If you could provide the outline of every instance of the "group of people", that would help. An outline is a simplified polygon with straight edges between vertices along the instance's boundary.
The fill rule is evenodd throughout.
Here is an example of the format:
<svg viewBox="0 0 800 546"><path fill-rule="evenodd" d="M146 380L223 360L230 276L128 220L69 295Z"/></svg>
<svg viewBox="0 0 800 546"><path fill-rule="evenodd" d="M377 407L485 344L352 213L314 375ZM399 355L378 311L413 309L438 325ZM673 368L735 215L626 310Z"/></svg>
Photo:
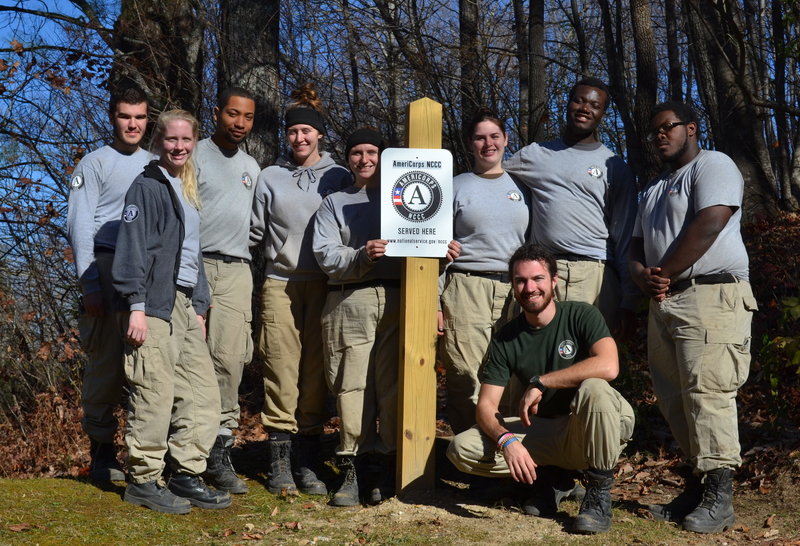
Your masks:
<svg viewBox="0 0 800 546"><path fill-rule="evenodd" d="M240 148L256 117L254 95L242 88L229 88L218 98L214 135L198 143L198 121L186 111L165 111L157 119L150 153L139 147L147 124L148 98L133 84L115 90L109 103L114 142L84 157L71 177L68 228L83 295L80 334L88 356L83 385L84 428L91 440L91 477L108 480L125 479L113 445L116 423L113 413L124 384L128 389L126 501L163 512L186 513L193 506L223 509L248 487L234 472L230 455L239 418L238 387L253 351L251 250L259 246L266 260L257 348L262 361L265 402L261 417L269 439L268 490L327 495L327 485L316 473L329 392L334 396L341 425L336 453L341 479L330 501L335 507L378 502L394 494L396 460L400 261L385 255L388 242L380 237L380 156L386 144L378 129L359 127L346 138L344 169L322 147L326 132L323 107L311 83L294 90L284 118L288 152L264 170ZM446 372L448 417L455 435L447 454L458 469L481 477L511 477L530 490L523 509L532 515L551 515L566 496L585 493L573 528L580 533L599 533L611 528L611 492L617 460L634 430L634 411L610 383L620 373L615 337L628 335L640 293L649 297L648 354L657 401L693 471L684 492L669 504L649 507L656 518L677 521L696 532L718 532L733 525L732 474L740 461L735 397L749 370L750 319L756 305L748 284L747 255L739 232L743 181L733 162L723 154L698 148L698 118L684 103L665 103L655 107L649 136L667 169L638 196L634 176L625 163L597 139L597 129L610 103L609 90L599 79L585 78L570 89L563 137L554 141L526 146L506 160L506 124L487 108L478 111L465 134L474 169L454 178L454 235L440 282L439 336ZM574 471L579 471L586 489L575 486Z"/></svg>

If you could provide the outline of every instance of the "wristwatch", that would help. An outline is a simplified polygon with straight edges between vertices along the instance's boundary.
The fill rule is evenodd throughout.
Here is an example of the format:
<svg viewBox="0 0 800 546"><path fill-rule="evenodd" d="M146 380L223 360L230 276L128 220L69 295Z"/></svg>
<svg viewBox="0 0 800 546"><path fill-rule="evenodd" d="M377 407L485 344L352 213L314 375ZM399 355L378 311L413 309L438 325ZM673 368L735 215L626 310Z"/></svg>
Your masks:
<svg viewBox="0 0 800 546"><path fill-rule="evenodd" d="M529 385L531 385L537 388L538 389L543 393L547 390L547 387L543 385L540 379L540 375L535 375L529 380Z"/></svg>

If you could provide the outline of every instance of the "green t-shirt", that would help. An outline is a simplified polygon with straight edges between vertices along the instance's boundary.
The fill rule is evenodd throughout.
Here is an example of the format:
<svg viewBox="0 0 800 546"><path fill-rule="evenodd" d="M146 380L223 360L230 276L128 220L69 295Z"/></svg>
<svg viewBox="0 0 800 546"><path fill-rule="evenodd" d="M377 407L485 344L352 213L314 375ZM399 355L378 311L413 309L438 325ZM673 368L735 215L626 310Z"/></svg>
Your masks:
<svg viewBox="0 0 800 546"><path fill-rule="evenodd" d="M595 307L583 302L556 302L556 313L552 321L541 329L535 329L529 325L523 313L502 328L492 341L486 358L479 372L479 380L483 383L505 387L514 373L525 386L529 383L531 377L566 368L589 357L591 345L610 334L603 317ZM537 414L543 417L568 414L571 401L577 389L546 389Z"/></svg>

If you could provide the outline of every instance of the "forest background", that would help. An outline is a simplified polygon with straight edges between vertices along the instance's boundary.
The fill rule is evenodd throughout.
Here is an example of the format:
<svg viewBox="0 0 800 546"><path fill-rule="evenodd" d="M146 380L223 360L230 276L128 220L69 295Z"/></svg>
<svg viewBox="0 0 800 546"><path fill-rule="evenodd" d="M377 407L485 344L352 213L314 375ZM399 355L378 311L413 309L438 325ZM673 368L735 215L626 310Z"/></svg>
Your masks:
<svg viewBox="0 0 800 546"><path fill-rule="evenodd" d="M168 0L91 0L5 1L0 2L0 438L0 477L77 474L88 459L76 430L83 356L75 330L79 292L65 230L69 174L83 155L110 140L107 106L109 85L125 77L135 80L152 96L153 114L176 106L198 113L206 136L213 129L212 111L218 91L230 85L243 85L257 95L257 118L245 148L265 167L273 162L284 145L281 119L291 89L306 81L314 82L327 109L327 148L341 161L343 135L361 124L375 125L396 145L404 145L406 105L424 95L444 104L444 147L453 151L457 173L470 168L462 130L476 108L489 105L507 120L511 152L529 142L555 138L561 133L567 90L580 76L598 76L610 84L612 105L600 128L600 139L628 161L642 186L660 169L646 136L651 107L662 100L686 100L701 114L702 146L726 152L737 163L745 179L744 232L751 258L751 278L761 309L754 321L752 376L740 397L744 444L752 454L739 477L755 489L768 487L778 468L799 458L800 282L800 81L800 6L793 0L662 0L658 1L496 0ZM636 337L625 346L629 373L622 386L638 407L641 448L665 457L669 435L658 434L657 416L646 375L643 320ZM258 362L251 364L242 388L245 411L258 412Z"/></svg>

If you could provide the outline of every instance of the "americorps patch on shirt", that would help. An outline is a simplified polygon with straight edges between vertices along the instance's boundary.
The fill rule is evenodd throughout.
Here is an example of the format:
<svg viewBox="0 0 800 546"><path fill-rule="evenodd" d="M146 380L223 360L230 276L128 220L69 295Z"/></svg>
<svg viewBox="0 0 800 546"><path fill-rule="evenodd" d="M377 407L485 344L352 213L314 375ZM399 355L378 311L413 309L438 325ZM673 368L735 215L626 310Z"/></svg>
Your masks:
<svg viewBox="0 0 800 546"><path fill-rule="evenodd" d="M127 223L133 222L138 218L139 214L139 210L137 206L133 204L126 206L122 215L123 220Z"/></svg>

